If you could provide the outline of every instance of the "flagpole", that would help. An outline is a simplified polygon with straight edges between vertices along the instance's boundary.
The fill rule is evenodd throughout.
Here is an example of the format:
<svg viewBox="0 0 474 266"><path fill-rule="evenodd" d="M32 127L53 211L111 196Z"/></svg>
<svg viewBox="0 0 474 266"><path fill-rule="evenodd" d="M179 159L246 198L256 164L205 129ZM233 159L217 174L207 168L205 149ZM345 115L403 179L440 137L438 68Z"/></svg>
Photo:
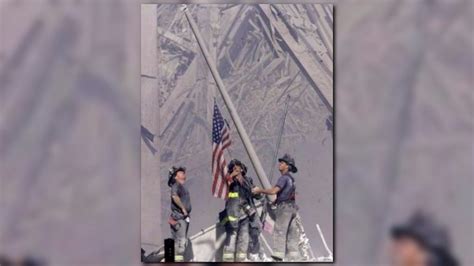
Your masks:
<svg viewBox="0 0 474 266"><path fill-rule="evenodd" d="M271 185L265 173L248 135L232 102L230 97L225 89L223 82L216 67L211 59L211 58L195 22L188 10L186 5L182 5L182 9L188 21L196 39L213 77L216 82L217 87L221 95L234 123L248 155L256 172L258 178L265 189L271 188ZM272 202L275 197L274 195L266 195Z"/></svg>

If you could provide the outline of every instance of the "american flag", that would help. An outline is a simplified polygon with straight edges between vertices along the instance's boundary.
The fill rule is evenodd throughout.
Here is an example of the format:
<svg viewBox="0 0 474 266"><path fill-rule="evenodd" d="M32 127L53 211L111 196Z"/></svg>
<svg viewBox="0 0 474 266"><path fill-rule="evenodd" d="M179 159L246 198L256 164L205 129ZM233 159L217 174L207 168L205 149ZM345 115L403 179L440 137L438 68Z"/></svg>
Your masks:
<svg viewBox="0 0 474 266"><path fill-rule="evenodd" d="M228 189L227 181L229 177L227 170L227 166L226 161L224 157L224 153L225 149L231 145L230 135L229 130L220 112L216 103L214 102L213 124L212 137L213 144L212 161L212 173L213 179L212 186L211 190L214 197L225 199L227 195Z"/></svg>

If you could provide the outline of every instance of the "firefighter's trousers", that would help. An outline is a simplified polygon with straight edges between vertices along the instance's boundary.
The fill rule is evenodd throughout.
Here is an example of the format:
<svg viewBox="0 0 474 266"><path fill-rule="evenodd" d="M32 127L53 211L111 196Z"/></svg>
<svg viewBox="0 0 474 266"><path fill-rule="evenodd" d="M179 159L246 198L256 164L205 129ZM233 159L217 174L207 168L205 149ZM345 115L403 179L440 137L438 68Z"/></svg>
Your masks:
<svg viewBox="0 0 474 266"><path fill-rule="evenodd" d="M175 262L180 262L184 261L184 255L186 246L189 223L184 220L185 219L179 219L181 220L177 220L177 224L173 226L171 226L171 233L173 238L175 242Z"/></svg>
<svg viewBox="0 0 474 266"><path fill-rule="evenodd" d="M274 257L281 260L285 259L292 260L297 260L300 256L298 245L299 236L295 220L297 213L298 208L294 202L284 202L278 204L276 209L275 216L275 223L273 235L273 252L272 257Z"/></svg>
<svg viewBox="0 0 474 266"><path fill-rule="evenodd" d="M256 212L255 214L249 217L249 240L248 253L253 254L259 254L260 252L260 245L259 236L261 232L261 223L259 219L259 217Z"/></svg>
<svg viewBox="0 0 474 266"><path fill-rule="evenodd" d="M239 219L241 221L229 221L226 225L226 238L223 253L223 261L227 262L240 261L244 261L247 257L247 252L249 244L249 221L248 217Z"/></svg>

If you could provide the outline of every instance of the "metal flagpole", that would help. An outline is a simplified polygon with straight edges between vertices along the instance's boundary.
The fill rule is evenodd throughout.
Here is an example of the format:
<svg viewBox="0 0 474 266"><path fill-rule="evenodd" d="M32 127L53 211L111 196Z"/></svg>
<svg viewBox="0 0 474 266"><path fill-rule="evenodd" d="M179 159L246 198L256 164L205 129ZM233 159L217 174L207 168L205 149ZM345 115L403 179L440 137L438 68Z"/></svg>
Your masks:
<svg viewBox="0 0 474 266"><path fill-rule="evenodd" d="M211 58L196 24L196 23L189 12L186 5L183 5L182 9L188 21L204 57L209 67L218 89L221 94L225 104L236 127L238 133L243 143L245 148L263 188L267 189L272 187L266 175L249 138L247 133L233 104L230 97L225 89L223 82L216 67L211 59ZM266 195L272 202L275 197L274 195Z"/></svg>

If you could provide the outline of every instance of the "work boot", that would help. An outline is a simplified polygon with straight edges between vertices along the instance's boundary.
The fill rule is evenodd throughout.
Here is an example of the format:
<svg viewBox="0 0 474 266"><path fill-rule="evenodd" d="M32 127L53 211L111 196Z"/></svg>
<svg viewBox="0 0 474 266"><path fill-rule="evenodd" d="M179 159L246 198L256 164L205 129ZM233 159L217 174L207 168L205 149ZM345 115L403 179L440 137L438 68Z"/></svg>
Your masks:
<svg viewBox="0 0 474 266"><path fill-rule="evenodd" d="M234 253L232 252L224 252L223 254L222 261L225 262L234 262Z"/></svg>
<svg viewBox="0 0 474 266"><path fill-rule="evenodd" d="M288 256L287 258L289 262L292 262L299 261L300 255L299 251L290 251L289 253L288 251Z"/></svg>
<svg viewBox="0 0 474 266"><path fill-rule="evenodd" d="M174 259L175 257L175 262L183 262L184 260L184 256L182 255L175 255Z"/></svg>
<svg viewBox="0 0 474 266"><path fill-rule="evenodd" d="M260 261L263 262L272 262L272 259L266 256L265 253L261 253L259 257Z"/></svg>
<svg viewBox="0 0 474 266"><path fill-rule="evenodd" d="M247 254L245 253L237 253L236 256L236 261L239 262L243 262L247 261Z"/></svg>
<svg viewBox="0 0 474 266"><path fill-rule="evenodd" d="M249 260L253 262L257 262L260 261L259 254L254 254L250 253L249 256Z"/></svg>

